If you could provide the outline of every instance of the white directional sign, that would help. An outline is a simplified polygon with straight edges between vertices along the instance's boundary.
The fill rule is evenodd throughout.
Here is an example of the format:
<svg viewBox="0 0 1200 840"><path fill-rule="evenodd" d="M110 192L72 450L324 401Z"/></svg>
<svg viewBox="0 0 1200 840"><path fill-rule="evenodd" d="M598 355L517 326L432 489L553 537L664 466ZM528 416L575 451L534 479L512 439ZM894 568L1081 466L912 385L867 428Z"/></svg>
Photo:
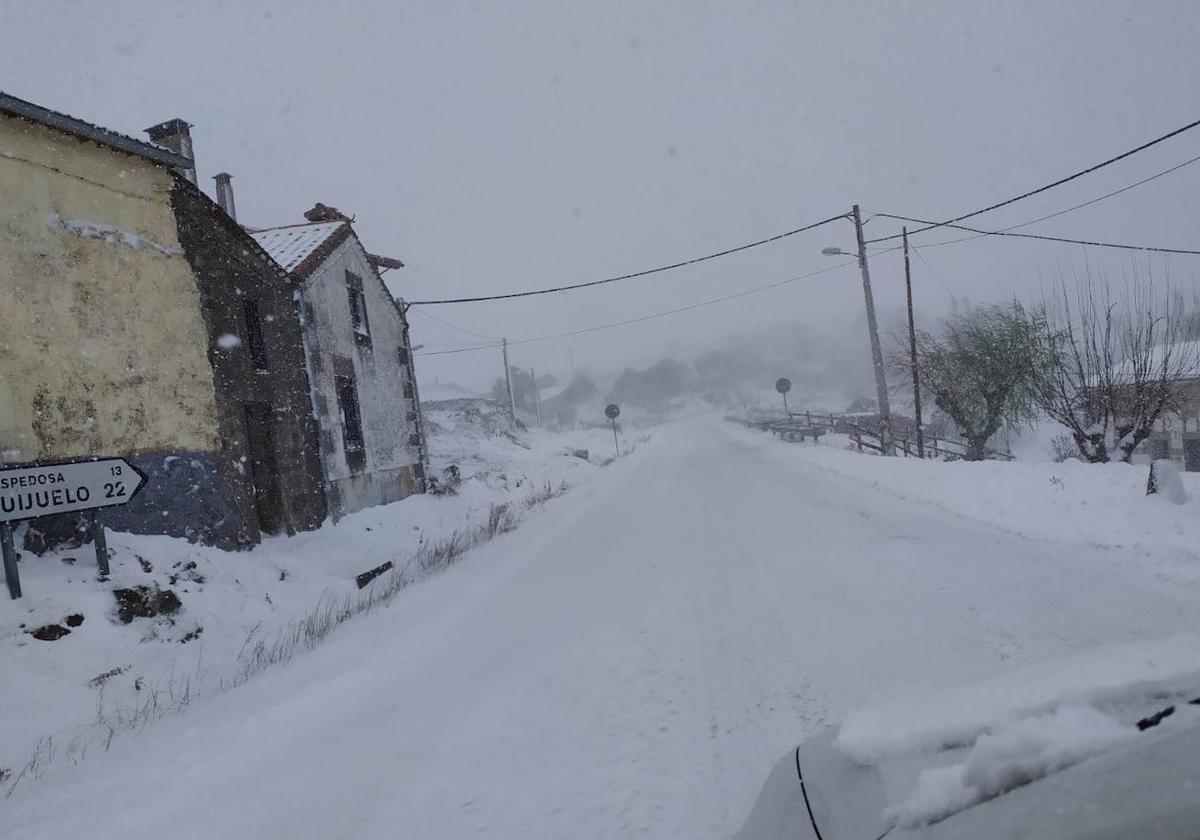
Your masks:
<svg viewBox="0 0 1200 840"><path fill-rule="evenodd" d="M145 476L121 457L41 466L0 468L0 522L27 519L55 514L120 505L127 503L145 482Z"/></svg>

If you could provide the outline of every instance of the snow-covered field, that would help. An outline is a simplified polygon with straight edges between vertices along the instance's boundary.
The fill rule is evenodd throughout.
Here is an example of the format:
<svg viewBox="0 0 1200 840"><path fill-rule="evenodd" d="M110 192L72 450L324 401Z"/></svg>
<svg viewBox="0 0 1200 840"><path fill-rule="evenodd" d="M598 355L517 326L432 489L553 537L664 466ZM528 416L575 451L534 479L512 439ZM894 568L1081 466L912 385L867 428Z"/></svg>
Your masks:
<svg viewBox="0 0 1200 840"><path fill-rule="evenodd" d="M481 417L477 409L467 414L458 410L431 410L431 474L440 476L450 464L458 465L463 481L453 496L416 495L396 504L358 512L312 533L267 539L255 552L228 553L176 539L109 532L112 574L109 583L99 583L91 544L39 557L22 553L23 600L0 602L0 761L0 790L31 781L25 767L37 774L104 749L112 733L142 727L156 717L234 683L255 667L255 654L287 639L305 616L338 608L361 597L354 576L388 562L411 576L410 562L419 549L485 524L495 506L508 504L516 516L524 515L525 502L589 479L613 450L609 430L553 434L530 430L513 439L499 434L496 416ZM183 607L171 617L118 622L112 589L154 585L177 593ZM69 615L81 615L84 623L56 641L38 641L27 632L51 623L65 627ZM590 462L571 455L571 450L591 448Z"/></svg>
<svg viewBox="0 0 1200 840"><path fill-rule="evenodd" d="M1 807L0 838L172 836L178 838L729 837L745 817L768 771L791 745L849 716L847 746L866 758L1010 727L963 766L973 778L997 766L986 750L1039 737L1047 714L1094 746L1105 722L1055 705L1115 689L1106 680L1185 676L1196 641L1177 638L1200 627L1200 489L1188 475L1189 502L1176 506L1143 496L1144 468L1045 464L953 464L879 459L831 445L791 444L711 418L662 427L638 451L603 470L562 454L565 438L530 434L533 449L471 439L447 417L442 430L489 463L524 453L524 467L505 467L508 489L481 481L455 498L414 500L359 515L316 534L269 543L256 553L206 559L212 602L188 592L177 625L111 625L98 588L58 559L27 575L32 607L57 620L37 598L53 590L59 612L69 601L91 611L79 631L55 643L39 643L11 633L0 640L5 673L30 674L31 689L3 685L5 709L41 703L82 711L87 678L118 664L116 650L190 651L202 639L219 661L261 616L265 593L295 615L324 588L416 544L412 527L441 534L516 488L514 475L566 475L580 485L442 574L402 591L390 605L342 625L325 644L232 690L198 699L187 708L16 791ZM152 575L204 550L162 542ZM142 539L113 537L123 559L117 575L144 576L132 558ZM926 801L909 802L909 817L945 803L952 791L934 784ZM933 694L954 714L930 722L918 697ZM206 625L200 640L182 645L161 638L187 632L193 620ZM594 450L606 452L604 429L576 435ZM1074 671L1045 663L1081 656L1092 664ZM981 693L954 693L978 680L1002 680ZM5 737L22 736L23 724L4 716ZM1066 679L1039 692L1037 673ZM1008 677L1022 688L1006 694L993 688ZM131 671L109 680L127 693ZM161 639L129 644L156 626ZM226 580L229 563L238 563L237 588Z"/></svg>

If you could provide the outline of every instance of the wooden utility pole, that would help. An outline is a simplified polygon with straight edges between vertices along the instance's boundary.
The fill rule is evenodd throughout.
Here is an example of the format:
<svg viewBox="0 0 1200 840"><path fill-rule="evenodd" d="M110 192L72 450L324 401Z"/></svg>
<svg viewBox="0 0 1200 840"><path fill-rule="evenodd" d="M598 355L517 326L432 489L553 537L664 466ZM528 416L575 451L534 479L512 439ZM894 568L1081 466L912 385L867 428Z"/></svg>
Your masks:
<svg viewBox="0 0 1200 840"><path fill-rule="evenodd" d="M877 391L877 400L880 417L880 431L881 451L884 456L895 456L895 451L893 430L884 366L872 292L863 230L859 205L855 204L852 211L852 216L856 231L858 257L862 278L867 319Z"/></svg>
<svg viewBox="0 0 1200 840"><path fill-rule="evenodd" d="M535 370L531 367L530 372L533 390L534 405L536 421L539 428L542 426L542 419L540 411L540 397Z"/></svg>
<svg viewBox="0 0 1200 840"><path fill-rule="evenodd" d="M916 429L916 443L918 457L924 458L924 448L919 375L914 316L907 228L903 227L902 232L906 290L908 323L910 343L912 382L913 380L914 409Z"/></svg>
<svg viewBox="0 0 1200 840"><path fill-rule="evenodd" d="M507 348L507 339L503 337L502 344L502 353L506 386L509 401L510 413L510 419L514 429L516 425L516 412L514 394L511 379Z"/></svg>

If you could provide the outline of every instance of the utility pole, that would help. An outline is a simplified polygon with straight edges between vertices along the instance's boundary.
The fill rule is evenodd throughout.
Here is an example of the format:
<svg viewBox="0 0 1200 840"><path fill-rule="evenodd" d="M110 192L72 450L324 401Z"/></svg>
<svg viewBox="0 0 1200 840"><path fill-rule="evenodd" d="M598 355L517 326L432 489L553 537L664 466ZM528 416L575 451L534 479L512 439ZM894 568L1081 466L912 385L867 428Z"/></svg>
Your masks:
<svg viewBox="0 0 1200 840"><path fill-rule="evenodd" d="M516 423L516 412L514 394L511 379L507 348L507 339L503 337L502 344L502 354L503 358L505 379L509 403L511 424L515 429Z"/></svg>
<svg viewBox="0 0 1200 840"><path fill-rule="evenodd" d="M902 234L906 287L908 321L914 401L914 410L916 429L916 442L918 457L924 459L924 452L920 387L916 343L909 251L907 228L903 227Z"/></svg>
<svg viewBox="0 0 1200 840"><path fill-rule="evenodd" d="M540 397L535 370L531 367L530 372L533 390L535 413L536 421L539 428L542 428L542 420L540 410Z"/></svg>
<svg viewBox="0 0 1200 840"><path fill-rule="evenodd" d="M882 455L895 456L895 449L891 415L884 366L872 292L863 230L859 205L855 204L852 211L852 217L856 230L858 257L862 278L867 319L877 391L877 400L880 416L880 438Z"/></svg>

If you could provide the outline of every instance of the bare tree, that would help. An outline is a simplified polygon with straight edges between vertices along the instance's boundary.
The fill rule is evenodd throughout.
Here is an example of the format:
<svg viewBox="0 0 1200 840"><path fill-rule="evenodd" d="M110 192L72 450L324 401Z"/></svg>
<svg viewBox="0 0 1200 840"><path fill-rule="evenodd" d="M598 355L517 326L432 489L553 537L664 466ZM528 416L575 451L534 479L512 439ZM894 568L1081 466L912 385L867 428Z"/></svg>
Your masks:
<svg viewBox="0 0 1200 840"><path fill-rule="evenodd" d="M1035 418L1040 380L1048 364L1044 335L1045 331L1038 314L1029 314L1018 303L1008 305L979 307L945 320L939 337L917 330L916 355L923 390L927 389L937 407L952 421L965 441L967 460L983 460L988 454L987 443L1002 427L1012 427ZM903 363L909 365L906 348Z"/></svg>
<svg viewBox="0 0 1200 840"><path fill-rule="evenodd" d="M1045 339L1053 348L1054 363L1043 384L1038 401L1046 414L1066 427L1084 459L1090 462L1129 461L1138 445L1150 435L1159 416L1179 407L1178 381L1196 375L1200 346L1190 329L1183 297L1172 290L1168 281L1156 285L1151 275L1133 268L1126 275L1117 294L1107 276L1088 270L1070 286L1061 277L1045 307Z"/></svg>

